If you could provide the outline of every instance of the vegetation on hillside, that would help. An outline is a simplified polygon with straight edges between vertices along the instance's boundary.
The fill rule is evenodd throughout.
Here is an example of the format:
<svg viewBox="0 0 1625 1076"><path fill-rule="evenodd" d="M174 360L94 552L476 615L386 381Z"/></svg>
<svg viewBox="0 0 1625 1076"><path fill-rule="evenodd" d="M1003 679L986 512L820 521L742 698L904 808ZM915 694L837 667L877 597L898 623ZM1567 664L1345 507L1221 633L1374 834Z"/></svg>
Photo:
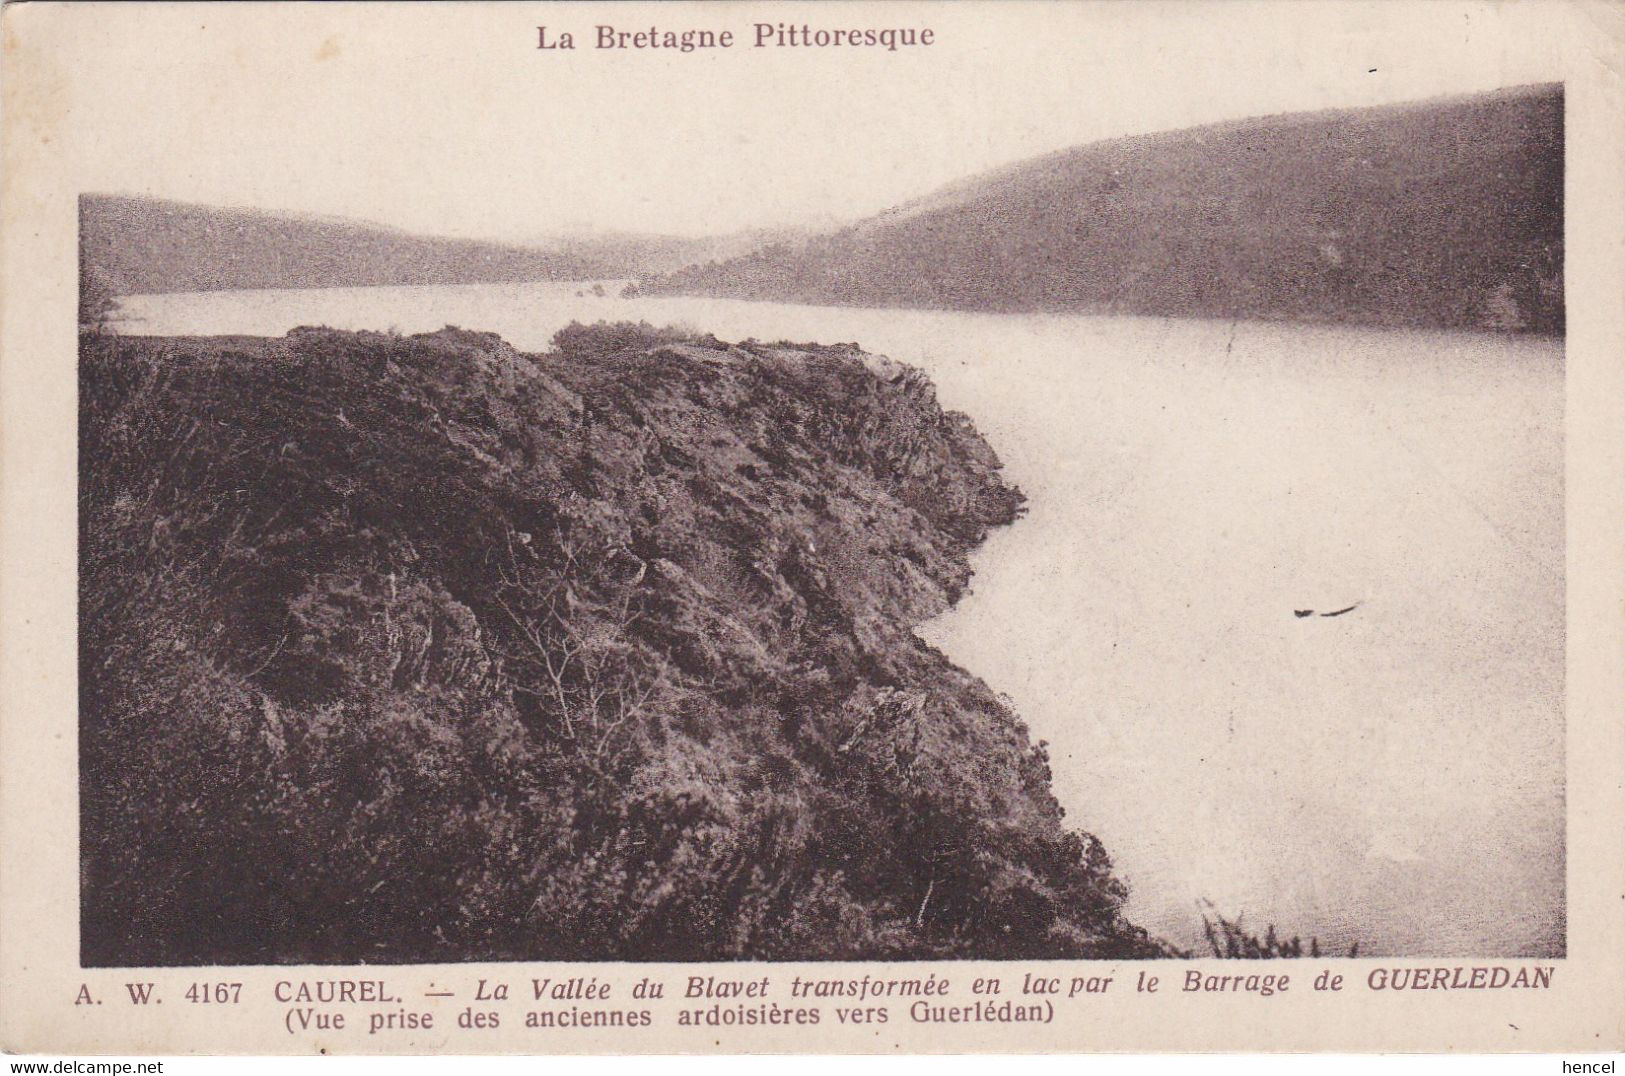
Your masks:
<svg viewBox="0 0 1625 1076"><path fill-rule="evenodd" d="M802 244L782 244L639 282L639 291L846 305L1010 311L1080 311L1192 317L1272 319L1561 333L1564 326L1563 251L1563 87L1543 86L1413 105L1268 117L1182 131L1122 138L1067 150L959 183L936 194Z"/></svg>
<svg viewBox="0 0 1625 1076"><path fill-rule="evenodd" d="M1297 934L1285 940L1278 935L1274 924L1270 924L1262 936L1247 929L1239 916L1234 919L1227 918L1208 905L1202 914L1204 936L1213 957L1221 959L1271 959L1318 958L1324 955L1343 955L1349 958L1358 957L1358 942L1351 945L1345 954L1323 954L1318 939L1312 936L1307 946Z"/></svg>
<svg viewBox="0 0 1625 1076"><path fill-rule="evenodd" d="M77 322L81 331L102 332L115 316L119 305L110 283L84 256L83 243L81 239L80 257L78 263Z"/></svg>
<svg viewBox="0 0 1625 1076"><path fill-rule="evenodd" d="M476 960L1142 956L1166 951L1121 917L1125 891L1096 839L1063 827L1045 753L1002 699L911 633L968 587L967 554L1023 503L966 417L942 411L920 373L847 346L724 344L707 336L625 325L565 329L548 355L520 355L493 335L456 330L411 337L302 328L281 339L81 336L80 606L82 953L86 965Z"/></svg>

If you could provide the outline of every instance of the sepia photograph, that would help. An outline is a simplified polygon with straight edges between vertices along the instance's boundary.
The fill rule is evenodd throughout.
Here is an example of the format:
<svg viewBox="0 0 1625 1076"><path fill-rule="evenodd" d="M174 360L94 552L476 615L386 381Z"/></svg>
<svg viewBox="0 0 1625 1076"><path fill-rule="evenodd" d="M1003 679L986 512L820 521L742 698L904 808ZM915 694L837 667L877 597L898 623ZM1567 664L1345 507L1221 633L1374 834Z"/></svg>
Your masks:
<svg viewBox="0 0 1625 1076"><path fill-rule="evenodd" d="M139 1009L153 999L236 1004L244 981L286 1049L371 1019L367 1051L475 1013L509 969L533 1027L579 1027L1050 1023L1098 993L1248 996L1355 986L1366 1001L1440 991L1553 1005L1573 959L1607 960L1591 876L1577 869L1575 797L1618 777L1618 712L1574 675L1612 659L1573 624L1578 591L1577 468L1577 395L1570 329L1613 308L1577 306L1576 234L1575 199L1600 173L1574 163L1604 101L1527 3L654 4L19 5L5 41L73 40L28 62L56 95L6 114L11 141L71 127L40 241L77 274L34 320L77 351L54 358L65 539L30 538L61 574L70 707L37 709L67 764L51 771L76 879L55 889L73 965L52 1003Z"/></svg>
<svg viewBox="0 0 1625 1076"><path fill-rule="evenodd" d="M764 215L724 235L645 233L634 209L546 242L443 237L300 209L296 175L277 206L223 206L109 191L80 196L80 722L84 957L92 965L481 959L687 960L1250 955L1554 956L1563 954L1563 88L1537 85L1363 108L1278 113L1088 142L964 177L872 214L796 226Z"/></svg>

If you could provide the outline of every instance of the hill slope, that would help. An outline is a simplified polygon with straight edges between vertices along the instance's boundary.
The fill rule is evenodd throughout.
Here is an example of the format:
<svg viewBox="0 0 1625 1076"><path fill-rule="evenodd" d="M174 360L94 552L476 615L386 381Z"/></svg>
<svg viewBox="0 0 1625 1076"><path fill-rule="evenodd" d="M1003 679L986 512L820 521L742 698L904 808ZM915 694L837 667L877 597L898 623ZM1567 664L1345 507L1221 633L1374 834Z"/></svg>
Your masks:
<svg viewBox="0 0 1625 1076"><path fill-rule="evenodd" d="M1104 142L1072 149L976 178L801 246L781 246L642 282L645 290L813 303L985 310L1089 311L1561 332L1563 324L1562 255L1563 93L1558 85L1413 105L1272 117Z"/></svg>
<svg viewBox="0 0 1625 1076"><path fill-rule="evenodd" d="M560 240L545 246L508 245L471 240L419 236L382 226L349 220L222 208L140 197L88 194L79 198L81 273L116 295L233 289L442 284L573 279L621 278L680 265L713 247L707 241L651 236L628 235Z"/></svg>
<svg viewBox="0 0 1625 1076"><path fill-rule="evenodd" d="M451 330L409 338L300 329L281 339L81 338L80 616L83 958L87 965L472 960L1135 956L1162 951L1119 915L1124 891L1095 839L1063 830L1044 753L1001 699L911 633L968 586L968 553L1023 502L965 416L942 412L921 373L847 347L734 345L626 325L561 331L551 355L520 355L492 335Z"/></svg>

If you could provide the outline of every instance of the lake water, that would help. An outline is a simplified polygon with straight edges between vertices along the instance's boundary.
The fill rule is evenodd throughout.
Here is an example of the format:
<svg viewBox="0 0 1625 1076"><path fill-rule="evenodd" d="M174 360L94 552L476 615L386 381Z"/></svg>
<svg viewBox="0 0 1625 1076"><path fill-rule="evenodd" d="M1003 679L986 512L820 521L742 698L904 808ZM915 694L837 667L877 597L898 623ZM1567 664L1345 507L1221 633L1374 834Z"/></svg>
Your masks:
<svg viewBox="0 0 1625 1076"><path fill-rule="evenodd" d="M1030 515L996 534L977 555L974 593L920 633L1007 696L1051 751L1057 792L1072 824L1100 835L1133 892L1129 909L1138 922L1181 945L1200 945L1200 900L1260 931L1270 923L1339 951L1358 940L1361 955L1469 956L1558 954L1564 942L1564 719L1563 353L1560 342L1479 335L1140 318L1036 316L823 308L710 300L577 296L575 284L214 293L133 297L123 332L280 334L299 324L418 332L449 324L498 332L519 348L539 351L568 320L626 319L684 323L727 339L850 341L928 370L945 405L969 413L1030 499Z"/></svg>

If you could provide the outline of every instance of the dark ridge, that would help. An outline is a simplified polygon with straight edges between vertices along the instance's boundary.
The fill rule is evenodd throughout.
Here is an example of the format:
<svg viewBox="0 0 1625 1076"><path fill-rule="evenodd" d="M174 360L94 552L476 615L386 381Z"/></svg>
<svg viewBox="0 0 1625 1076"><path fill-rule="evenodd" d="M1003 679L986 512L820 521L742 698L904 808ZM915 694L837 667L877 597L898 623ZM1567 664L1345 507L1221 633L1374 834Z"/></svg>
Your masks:
<svg viewBox="0 0 1625 1076"><path fill-rule="evenodd" d="M548 355L519 354L494 335L454 329L410 337L301 328L282 338L81 338L80 602L82 957L86 966L328 962L1142 957L1168 952L1120 916L1125 890L1095 838L1064 828L1043 746L984 684L917 639L910 629L955 601L971 581L967 553L1023 510L994 453L962 415L943 412L922 373L848 346L727 344L710 337L624 324L562 330Z"/></svg>

